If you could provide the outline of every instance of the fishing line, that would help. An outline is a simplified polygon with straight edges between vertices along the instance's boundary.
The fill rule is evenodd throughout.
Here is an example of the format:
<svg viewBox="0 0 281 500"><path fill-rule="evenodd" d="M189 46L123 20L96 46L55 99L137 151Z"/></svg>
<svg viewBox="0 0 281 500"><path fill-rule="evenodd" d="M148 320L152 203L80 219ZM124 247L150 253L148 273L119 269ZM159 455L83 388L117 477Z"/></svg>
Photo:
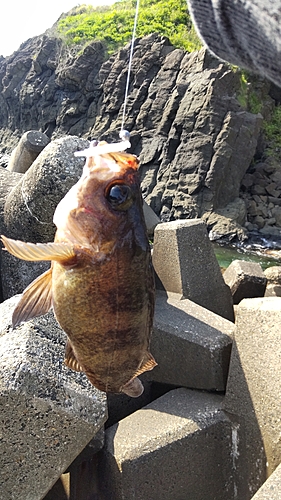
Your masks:
<svg viewBox="0 0 281 500"><path fill-rule="evenodd" d="M28 205L28 196L24 191L24 186L25 178L23 177L21 185L21 192L23 201L29 213L39 224L44 225L49 225L52 223L48 222L40 221L38 217L34 214Z"/></svg>
<svg viewBox="0 0 281 500"><path fill-rule="evenodd" d="M132 39L130 53L127 78L126 84L124 100L121 129L120 134L119 134L121 139L126 138L124 139L128 139L128 132L124 130L124 126L126 110L128 95L129 88L130 78L132 63L133 56L134 46L136 35L137 22L138 18L140 0L137 0L136 4L136 8L134 21L134 25L132 35Z"/></svg>

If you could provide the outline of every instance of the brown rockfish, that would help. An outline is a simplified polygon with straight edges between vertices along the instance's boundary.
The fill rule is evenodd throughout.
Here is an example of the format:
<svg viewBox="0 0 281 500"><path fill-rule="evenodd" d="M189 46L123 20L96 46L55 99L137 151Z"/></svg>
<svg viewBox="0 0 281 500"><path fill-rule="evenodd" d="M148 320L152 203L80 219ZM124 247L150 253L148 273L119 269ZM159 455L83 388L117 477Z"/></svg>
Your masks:
<svg viewBox="0 0 281 500"><path fill-rule="evenodd" d="M31 283L24 292L13 314L13 326L46 313L52 306L58 322L67 335L65 363L68 367L77 371L83 371L94 386L105 392L122 392L137 398L143 391L143 385L136 376L154 367L156 363L149 350L149 344L153 318L154 300L154 284L150 251L143 214L137 158L133 155L120 151L122 144L108 144L102 141L79 154L87 157L81 178L70 190L57 206L54 216L54 222L57 228L54 242L45 244L24 243L1 236L5 247L12 255L29 261L51 260L51 268Z"/></svg>

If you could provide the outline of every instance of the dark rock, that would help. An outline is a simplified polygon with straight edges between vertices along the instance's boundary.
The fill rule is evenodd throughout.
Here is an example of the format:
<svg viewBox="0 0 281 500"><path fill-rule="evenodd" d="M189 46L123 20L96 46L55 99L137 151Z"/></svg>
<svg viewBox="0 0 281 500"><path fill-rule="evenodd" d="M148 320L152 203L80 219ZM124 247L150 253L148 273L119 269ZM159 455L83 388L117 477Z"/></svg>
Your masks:
<svg viewBox="0 0 281 500"><path fill-rule="evenodd" d="M267 191L264 186L259 185L261 184L257 184L253 186L252 189L253 194L262 195L266 194L266 190Z"/></svg>
<svg viewBox="0 0 281 500"><path fill-rule="evenodd" d="M281 285L279 285L268 283L266 289L265 293L265 297L281 297Z"/></svg>
<svg viewBox="0 0 281 500"><path fill-rule="evenodd" d="M260 233L265 236L275 236L280 238L281 234L281 229L276 227L271 226L267 224L266 223L262 229L260 229Z"/></svg>
<svg viewBox="0 0 281 500"><path fill-rule="evenodd" d="M280 192L277 188L277 184L275 182L271 182L273 183L268 184L265 189L270 196L278 198L279 197L281 193Z"/></svg>
<svg viewBox="0 0 281 500"><path fill-rule="evenodd" d="M267 225L272 226L276 224L276 219L273 217L272 217L268 219L265 219L266 224L269 224Z"/></svg>
<svg viewBox="0 0 281 500"><path fill-rule="evenodd" d="M259 229L263 228L265 224L265 220L264 219L261 215L257 215L253 220L254 224L258 226Z"/></svg>
<svg viewBox="0 0 281 500"><path fill-rule="evenodd" d="M271 201L274 205L278 205L281 206L281 198L278 198L269 196L268 199L270 203Z"/></svg>
<svg viewBox="0 0 281 500"><path fill-rule="evenodd" d="M173 47L167 38L154 34L141 39L136 39L125 119L125 128L131 131L132 151L141 156L141 171L143 191L147 202L163 220L200 217L205 213L225 207L239 196L240 183L254 155L262 120L261 115L254 115L242 110L235 97L240 85L239 75L203 50L189 54ZM130 46L125 47L106 61L101 42L93 42L83 49L69 49L58 39L45 34L31 39L21 46L20 50L2 61L0 68L0 138L5 150L9 151L25 131L36 128L52 139L67 134L111 140L117 138L121 125Z"/></svg>
<svg viewBox="0 0 281 500"><path fill-rule="evenodd" d="M209 232L209 236L212 241L223 239L225 242L229 242L235 239L242 241L247 238L247 232L244 227L246 219L246 207L244 201L237 197L233 202L229 203L226 207L210 212L205 213L202 218L206 222Z"/></svg>
<svg viewBox="0 0 281 500"><path fill-rule="evenodd" d="M245 174L245 175L242 180L241 184L241 188L242 187L248 188L252 186L254 182L254 178L253 174Z"/></svg>
<svg viewBox="0 0 281 500"><path fill-rule="evenodd" d="M280 170L276 170L275 172L270 175L270 179L274 182L279 186L281 185L281 172Z"/></svg>
<svg viewBox="0 0 281 500"><path fill-rule="evenodd" d="M264 296L267 280L261 268L260 264L241 260L234 260L227 268L223 275L225 283L229 286L233 297L233 303L237 304L244 298L262 297Z"/></svg>

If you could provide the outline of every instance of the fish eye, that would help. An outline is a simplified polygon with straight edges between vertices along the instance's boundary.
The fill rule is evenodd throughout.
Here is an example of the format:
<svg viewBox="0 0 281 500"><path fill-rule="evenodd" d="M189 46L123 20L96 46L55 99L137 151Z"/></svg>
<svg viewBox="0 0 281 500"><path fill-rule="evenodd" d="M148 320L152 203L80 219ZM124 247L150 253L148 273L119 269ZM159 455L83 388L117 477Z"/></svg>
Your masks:
<svg viewBox="0 0 281 500"><path fill-rule="evenodd" d="M128 209L132 204L132 192L129 186L128 186L124 184L116 184L111 186L108 192L106 197L109 202L114 209L117 210L124 211Z"/></svg>

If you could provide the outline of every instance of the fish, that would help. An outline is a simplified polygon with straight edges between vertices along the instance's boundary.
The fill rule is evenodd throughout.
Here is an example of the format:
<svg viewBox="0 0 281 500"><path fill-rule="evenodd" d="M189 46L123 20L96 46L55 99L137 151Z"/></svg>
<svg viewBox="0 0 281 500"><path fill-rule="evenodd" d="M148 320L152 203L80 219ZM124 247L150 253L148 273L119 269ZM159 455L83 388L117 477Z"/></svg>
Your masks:
<svg viewBox="0 0 281 500"><path fill-rule="evenodd" d="M6 250L20 259L32 261L51 261L51 267L31 283L24 291L13 313L12 320L13 329L21 323L45 314L52 308L57 321L66 334L65 363L70 369L85 373L91 384L101 391L115 393L124 393L132 397L139 397L144 389L139 375L154 368L157 364L149 349L153 321L155 288L149 241L147 235L143 213L139 171L139 161L136 156L124 151L125 146L120 143L109 144L103 141L90 144L89 148L76 154L86 158L82 176L59 203L52 218L57 229L53 243L32 243L15 240L2 235L1 239Z"/></svg>

